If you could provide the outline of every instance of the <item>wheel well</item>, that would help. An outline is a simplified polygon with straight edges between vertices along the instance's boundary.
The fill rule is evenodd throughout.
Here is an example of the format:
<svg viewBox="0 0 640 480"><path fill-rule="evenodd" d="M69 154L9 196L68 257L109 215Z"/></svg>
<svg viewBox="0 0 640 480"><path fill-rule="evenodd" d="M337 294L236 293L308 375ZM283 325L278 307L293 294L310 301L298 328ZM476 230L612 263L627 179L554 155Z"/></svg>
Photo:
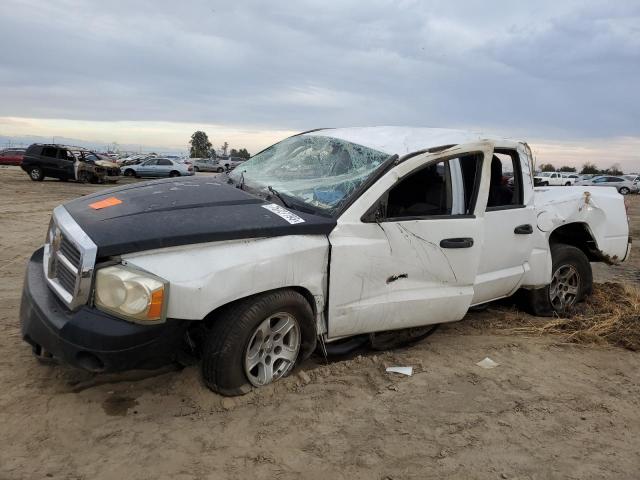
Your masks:
<svg viewBox="0 0 640 480"><path fill-rule="evenodd" d="M317 314L317 308L314 296L312 295L310 291L303 287L297 286L289 286L291 287L286 287L275 289L265 291L239 298L229 303L220 306L207 314L203 320L207 326L214 321L218 313L224 309L226 309L230 306L242 301L249 299L256 296L270 293L282 290L292 290L301 294L309 304L313 313L314 321Z"/></svg>
<svg viewBox="0 0 640 480"><path fill-rule="evenodd" d="M577 222L561 226L552 232L549 238L549 244L551 245L560 243L570 245L580 249L587 257L591 261L603 261L603 256L599 251L595 240L586 224Z"/></svg>

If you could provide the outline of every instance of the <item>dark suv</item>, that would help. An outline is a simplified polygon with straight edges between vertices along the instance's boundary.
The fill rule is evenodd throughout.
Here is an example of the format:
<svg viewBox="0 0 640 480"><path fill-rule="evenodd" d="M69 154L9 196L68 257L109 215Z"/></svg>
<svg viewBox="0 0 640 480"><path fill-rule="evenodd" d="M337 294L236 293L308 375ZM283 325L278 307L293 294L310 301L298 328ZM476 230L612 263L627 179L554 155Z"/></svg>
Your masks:
<svg viewBox="0 0 640 480"><path fill-rule="evenodd" d="M105 181L117 181L120 174L118 166L109 160L103 160L96 154L83 148L54 144L32 144L27 150L22 161L21 168L28 173L31 179L35 181L41 181L46 177L51 177L63 180L77 180L83 183L101 183Z"/></svg>

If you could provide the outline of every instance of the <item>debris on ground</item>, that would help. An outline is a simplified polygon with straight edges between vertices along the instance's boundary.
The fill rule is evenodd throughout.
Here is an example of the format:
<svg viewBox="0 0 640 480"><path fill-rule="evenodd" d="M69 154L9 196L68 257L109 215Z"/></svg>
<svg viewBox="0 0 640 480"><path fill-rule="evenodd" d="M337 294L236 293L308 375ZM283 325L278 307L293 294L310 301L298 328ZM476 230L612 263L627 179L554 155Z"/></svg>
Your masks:
<svg viewBox="0 0 640 480"><path fill-rule="evenodd" d="M396 373L408 376L411 376L413 372L413 367L395 366L391 367L386 368L386 372L389 373Z"/></svg>
<svg viewBox="0 0 640 480"><path fill-rule="evenodd" d="M476 365L482 368L487 369L491 369L496 367L500 364L487 357L484 358L484 359L476 363Z"/></svg>

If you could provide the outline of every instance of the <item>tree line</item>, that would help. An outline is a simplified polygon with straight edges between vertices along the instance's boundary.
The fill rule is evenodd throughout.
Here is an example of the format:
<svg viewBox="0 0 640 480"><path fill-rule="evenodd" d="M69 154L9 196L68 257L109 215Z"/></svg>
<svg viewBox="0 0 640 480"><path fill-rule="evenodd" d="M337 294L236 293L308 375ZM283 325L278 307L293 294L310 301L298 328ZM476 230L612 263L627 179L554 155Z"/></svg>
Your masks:
<svg viewBox="0 0 640 480"><path fill-rule="evenodd" d="M192 134L189 144L190 144L190 158L209 158L215 155L215 150L212 149L212 144L209 140L208 135L203 131L197 131ZM238 157L246 159L250 159L250 154L246 148L228 150L229 144L226 141L220 148L223 152L224 156L228 155L232 157Z"/></svg>
<svg viewBox="0 0 640 480"><path fill-rule="evenodd" d="M618 176L623 175L623 172L618 164L616 164L606 169L598 169L596 165L590 162L583 163L583 165L579 173L582 174L592 174L609 175ZM564 172L577 172L577 167L563 166L558 169L551 163L538 165L541 172L553 172L557 171Z"/></svg>

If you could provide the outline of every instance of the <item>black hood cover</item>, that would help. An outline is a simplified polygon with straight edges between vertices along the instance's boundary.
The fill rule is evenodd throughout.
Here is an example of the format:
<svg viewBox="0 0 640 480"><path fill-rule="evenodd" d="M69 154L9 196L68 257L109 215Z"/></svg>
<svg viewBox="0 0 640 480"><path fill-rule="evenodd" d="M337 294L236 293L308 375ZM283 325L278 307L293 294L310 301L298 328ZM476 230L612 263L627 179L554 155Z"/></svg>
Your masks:
<svg viewBox="0 0 640 480"><path fill-rule="evenodd" d="M281 216L263 207L272 204L235 187L221 182L214 177L203 176L198 178L164 180L139 183L93 194L69 202L63 205L79 225L98 246L98 257L103 257L158 248L223 240L309 234L329 234L336 224L335 219L286 209L304 221L286 219L286 212ZM112 197L118 199L122 203L95 210L90 205Z"/></svg>

